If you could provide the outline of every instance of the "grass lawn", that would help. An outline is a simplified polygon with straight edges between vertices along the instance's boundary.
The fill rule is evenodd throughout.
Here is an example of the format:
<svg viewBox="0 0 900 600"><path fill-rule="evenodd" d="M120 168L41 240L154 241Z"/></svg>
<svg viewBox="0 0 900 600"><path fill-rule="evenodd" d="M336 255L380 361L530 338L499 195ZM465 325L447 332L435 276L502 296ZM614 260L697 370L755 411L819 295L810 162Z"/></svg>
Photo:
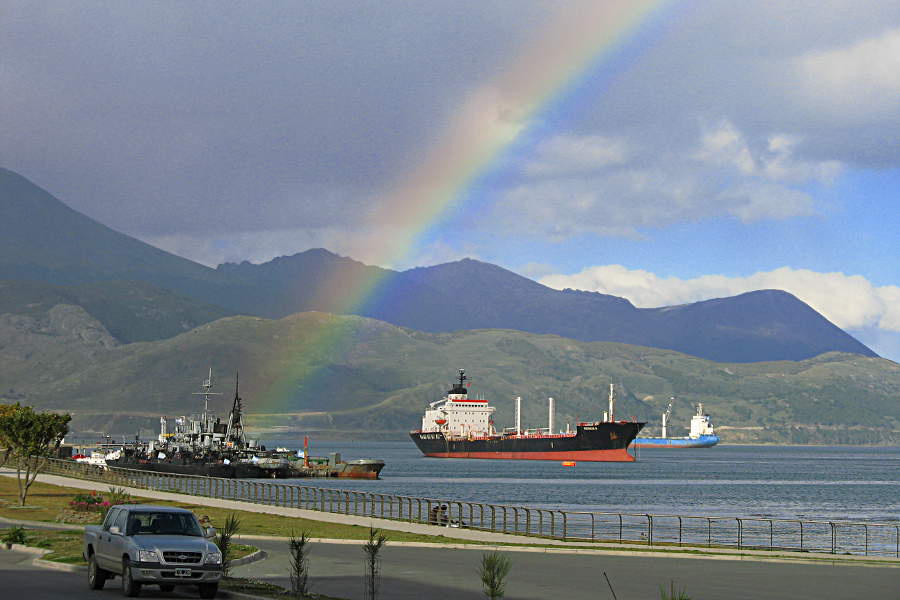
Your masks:
<svg viewBox="0 0 900 600"><path fill-rule="evenodd" d="M208 516L212 525L218 529L229 515L236 514L241 522L239 534L285 536L293 532L298 534L305 530L308 536L315 538L346 539L364 540L368 538L368 527L333 523L261 513L214 508L188 502L176 502L142 498L136 495L133 500L155 504L189 509L199 516ZM34 482L26 501L30 508L18 508L17 483L14 477L0 476L0 516L10 519L56 522L65 517L64 510L76 494L89 494L89 491ZM437 536L416 534L384 529L385 533L391 541L439 542L476 544L480 542ZM100 523L99 514L94 522Z"/></svg>

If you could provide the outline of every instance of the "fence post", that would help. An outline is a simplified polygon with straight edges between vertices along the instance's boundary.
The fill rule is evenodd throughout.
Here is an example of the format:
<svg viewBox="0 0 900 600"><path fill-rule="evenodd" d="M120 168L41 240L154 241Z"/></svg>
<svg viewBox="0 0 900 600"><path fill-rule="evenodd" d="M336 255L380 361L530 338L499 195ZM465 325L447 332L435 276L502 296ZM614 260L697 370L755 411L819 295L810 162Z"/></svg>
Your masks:
<svg viewBox="0 0 900 600"><path fill-rule="evenodd" d="M869 540L868 529L868 525L864 525L865 537L865 555L868 556L869 552L868 553Z"/></svg>
<svg viewBox="0 0 900 600"><path fill-rule="evenodd" d="M683 539L682 532L682 518L680 515L678 518L679 525L678 532L678 542L680 548L682 545L682 537Z"/></svg>
<svg viewBox="0 0 900 600"><path fill-rule="evenodd" d="M623 515L620 513L618 513L619 526L618 537L620 544L623 540Z"/></svg>
<svg viewBox="0 0 900 600"><path fill-rule="evenodd" d="M736 518L736 519L738 526L738 549L742 548L742 532L743 526L742 519L738 518Z"/></svg>
<svg viewBox="0 0 900 600"><path fill-rule="evenodd" d="M653 522L651 514L645 514L648 520L648 535L647 533L648 546L652 545L653 535Z"/></svg>
<svg viewBox="0 0 900 600"><path fill-rule="evenodd" d="M804 536L803 521L799 521L800 529L800 550L802 551L804 547Z"/></svg>
<svg viewBox="0 0 900 600"><path fill-rule="evenodd" d="M774 544L773 539L773 522L770 518L769 522L770 526L770 544L769 549L772 550Z"/></svg>
<svg viewBox="0 0 900 600"><path fill-rule="evenodd" d="M562 540L565 541L567 537L567 514L565 511L561 511L560 510L563 522Z"/></svg>
<svg viewBox="0 0 900 600"><path fill-rule="evenodd" d="M836 551L836 530L834 522L829 522L831 529L831 552L833 555Z"/></svg>
<svg viewBox="0 0 900 600"><path fill-rule="evenodd" d="M711 526L712 520L711 518L707 518L708 524L708 542L707 547L711 547Z"/></svg>

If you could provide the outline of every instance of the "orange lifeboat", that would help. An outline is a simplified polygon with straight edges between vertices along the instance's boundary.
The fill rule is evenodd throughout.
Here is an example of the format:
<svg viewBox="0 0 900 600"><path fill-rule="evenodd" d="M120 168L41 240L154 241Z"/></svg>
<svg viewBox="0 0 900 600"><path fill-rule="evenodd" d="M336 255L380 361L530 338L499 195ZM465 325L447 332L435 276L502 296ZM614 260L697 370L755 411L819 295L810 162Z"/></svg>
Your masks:
<svg viewBox="0 0 900 600"><path fill-rule="evenodd" d="M439 425L443 425L447 423L447 420L445 419L435 419L435 423Z"/></svg>
<svg viewBox="0 0 900 600"><path fill-rule="evenodd" d="M575 462L577 461L563 461L561 464L566 467L575 467L577 463Z"/></svg>

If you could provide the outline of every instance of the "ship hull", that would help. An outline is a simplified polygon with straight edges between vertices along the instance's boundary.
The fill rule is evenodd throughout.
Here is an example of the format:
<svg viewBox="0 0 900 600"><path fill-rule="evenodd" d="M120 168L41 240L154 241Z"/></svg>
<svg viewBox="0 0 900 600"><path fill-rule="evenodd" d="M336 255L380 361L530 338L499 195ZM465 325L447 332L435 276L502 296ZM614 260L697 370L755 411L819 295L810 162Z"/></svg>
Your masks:
<svg viewBox="0 0 900 600"><path fill-rule="evenodd" d="M411 437L423 454L428 457L515 460L547 460L601 462L632 462L636 459L626 450L644 424L635 422L613 422L578 426L575 434L528 436L492 436L473 438L451 438L440 432L411 432Z"/></svg>
<svg viewBox="0 0 900 600"><path fill-rule="evenodd" d="M109 467L141 470L159 473L186 475L195 475L219 478L265 478L272 477L271 472L251 464L196 463L182 463L146 460L134 460L120 459L106 461Z"/></svg>
<svg viewBox="0 0 900 600"><path fill-rule="evenodd" d="M633 446L637 448L705 448L714 446L720 441L719 436L715 435L703 435L697 438L635 438Z"/></svg>

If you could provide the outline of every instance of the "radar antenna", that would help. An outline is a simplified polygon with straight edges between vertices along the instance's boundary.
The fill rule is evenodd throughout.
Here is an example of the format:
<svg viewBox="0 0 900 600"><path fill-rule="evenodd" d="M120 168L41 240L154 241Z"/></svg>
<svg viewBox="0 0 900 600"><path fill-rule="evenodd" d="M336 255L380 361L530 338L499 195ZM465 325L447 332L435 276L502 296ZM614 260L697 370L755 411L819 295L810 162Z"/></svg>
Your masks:
<svg viewBox="0 0 900 600"><path fill-rule="evenodd" d="M204 421L209 410L208 408L209 396L213 395L223 395L218 392L211 392L212 382L211 367L210 367L207 379L202 382L201 386L203 391L193 393L192 395L204 395Z"/></svg>

